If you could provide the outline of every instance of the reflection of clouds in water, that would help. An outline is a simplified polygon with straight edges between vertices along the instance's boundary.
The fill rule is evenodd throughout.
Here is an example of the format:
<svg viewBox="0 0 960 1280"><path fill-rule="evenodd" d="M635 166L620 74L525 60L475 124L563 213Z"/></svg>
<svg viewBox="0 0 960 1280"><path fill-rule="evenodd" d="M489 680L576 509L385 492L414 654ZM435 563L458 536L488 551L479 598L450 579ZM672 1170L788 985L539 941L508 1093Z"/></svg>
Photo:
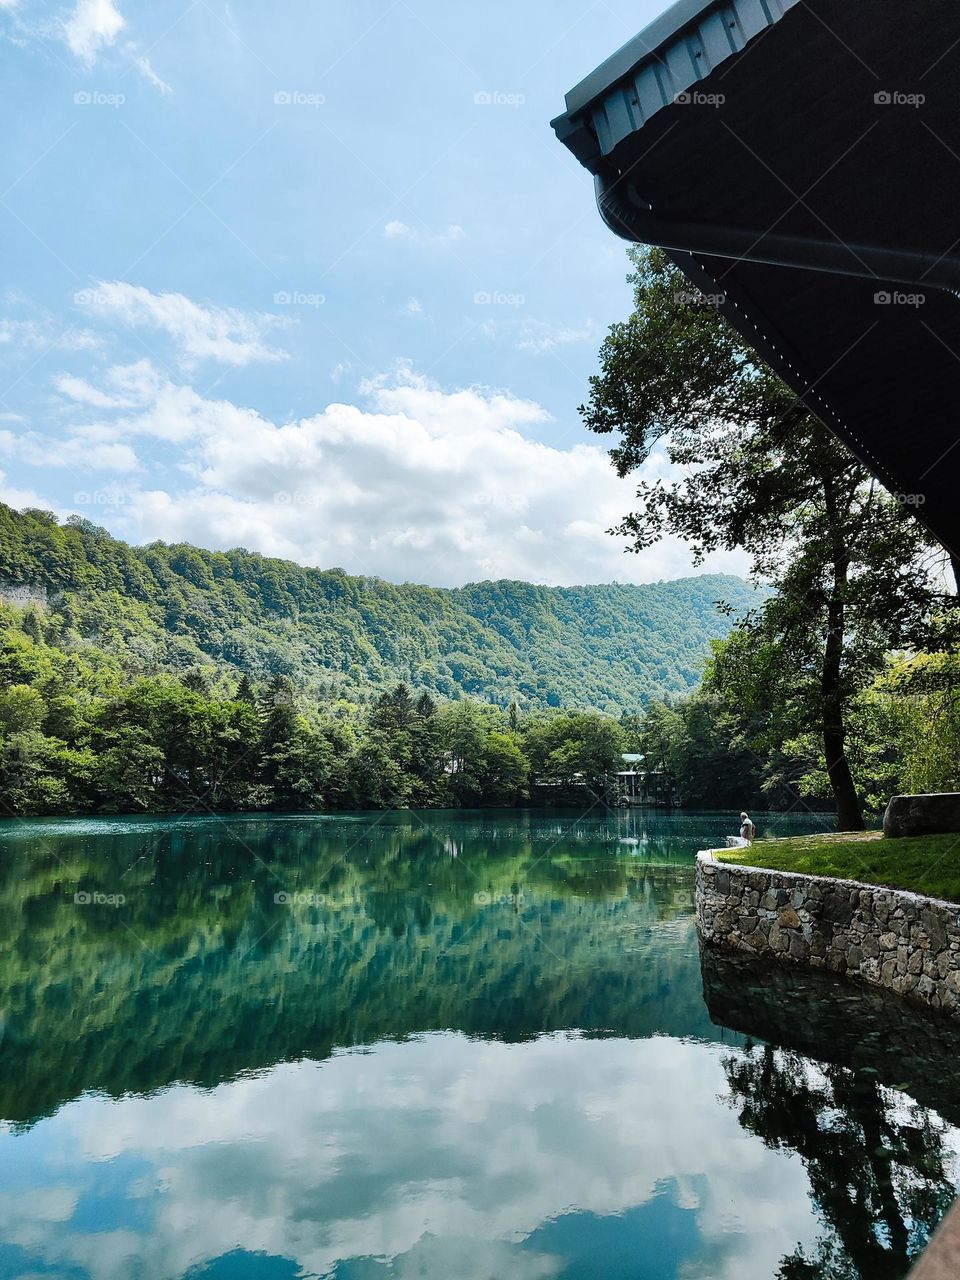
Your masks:
<svg viewBox="0 0 960 1280"><path fill-rule="evenodd" d="M204 1092L180 1085L152 1098L82 1099L25 1135L0 1139L7 1162L16 1159L16 1143L34 1140L60 1153L61 1168L45 1171L46 1196L62 1195L60 1214L20 1189L0 1195L0 1225L4 1238L35 1248L46 1266L85 1265L98 1280L127 1280L135 1257L150 1277L180 1277L191 1267L237 1248L296 1259L308 1275L327 1276L339 1258L372 1257L393 1260L390 1276L480 1280L496 1275L538 1280L563 1271L563 1258L524 1243L537 1229L573 1210L609 1218L669 1193L673 1214L693 1214L695 1250L678 1274L715 1280L767 1280L785 1252L817 1235L803 1166L798 1158L769 1150L740 1127L732 1110L717 1101L727 1090L718 1047L667 1039L598 1041L562 1034L515 1046L439 1034L313 1063L290 1064ZM76 1230L64 1189L97 1177L97 1170L126 1153L136 1154L137 1177L126 1190L142 1222L146 1197L153 1229L90 1235Z"/></svg>

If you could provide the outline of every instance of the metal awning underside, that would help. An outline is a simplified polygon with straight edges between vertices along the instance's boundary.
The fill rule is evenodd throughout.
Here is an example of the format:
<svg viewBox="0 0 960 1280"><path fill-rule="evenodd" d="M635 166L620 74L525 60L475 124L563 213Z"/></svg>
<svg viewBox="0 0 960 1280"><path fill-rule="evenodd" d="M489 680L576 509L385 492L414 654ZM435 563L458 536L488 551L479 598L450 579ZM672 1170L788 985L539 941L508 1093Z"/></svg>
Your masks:
<svg viewBox="0 0 960 1280"><path fill-rule="evenodd" d="M909 497L923 521L954 555L960 555L960 503L954 493L960 441L960 4L946 0L682 0L567 95L567 111L553 123L559 138L596 177L601 211L611 228L626 239L662 245L702 292L723 297L719 307L747 340L892 492Z"/></svg>

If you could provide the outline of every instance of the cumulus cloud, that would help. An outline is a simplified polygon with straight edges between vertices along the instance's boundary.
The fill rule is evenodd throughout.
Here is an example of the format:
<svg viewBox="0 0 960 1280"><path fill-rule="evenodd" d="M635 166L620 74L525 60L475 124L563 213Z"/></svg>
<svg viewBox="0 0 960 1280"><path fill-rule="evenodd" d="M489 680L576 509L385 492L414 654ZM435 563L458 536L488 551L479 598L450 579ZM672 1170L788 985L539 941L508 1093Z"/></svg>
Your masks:
<svg viewBox="0 0 960 1280"><path fill-rule="evenodd" d="M54 384L59 393L77 403L97 408L119 408L123 403L120 399L93 386L83 378L73 375L61 374L54 378Z"/></svg>
<svg viewBox="0 0 960 1280"><path fill-rule="evenodd" d="M269 330L285 327L289 322L269 313L248 313L235 308L204 306L177 292L154 293L144 287L117 281L98 283L93 289L79 291L76 302L90 313L135 327L140 326L161 330L173 341L182 360L188 364L208 359L235 366L242 366L259 361L275 361L287 358L287 353L267 345L264 339Z"/></svg>
<svg viewBox="0 0 960 1280"><path fill-rule="evenodd" d="M125 26L124 19L111 0L77 0L75 7L63 24L63 36L72 53L86 66L93 66L104 47L112 45Z"/></svg>
<svg viewBox="0 0 960 1280"><path fill-rule="evenodd" d="M586 442L564 449L542 443L533 435L549 418L542 405L483 386L446 390L404 366L362 385L363 404L332 403L313 416L279 423L227 399L213 400L159 373L147 360L109 370L101 385L61 376L57 386L73 405L96 411L96 442L124 444L142 437L164 442L186 484L132 491L117 517L119 533L136 540L183 539L215 547L244 546L318 566L340 565L352 572L449 586L484 578L511 577L556 584L617 580L644 581L691 572L689 553L671 540L638 556L627 556L607 531L632 505L634 484L617 478L603 450ZM709 568L743 569L739 559L716 559ZM647 465L647 478L663 472L667 462L657 457Z"/></svg>
<svg viewBox="0 0 960 1280"><path fill-rule="evenodd" d="M17 510L32 508L55 511L57 515L62 517L71 513L60 508L58 504L34 490L24 488L10 481L6 473L0 470L0 501ZM0 433L0 448L2 448L2 433Z"/></svg>

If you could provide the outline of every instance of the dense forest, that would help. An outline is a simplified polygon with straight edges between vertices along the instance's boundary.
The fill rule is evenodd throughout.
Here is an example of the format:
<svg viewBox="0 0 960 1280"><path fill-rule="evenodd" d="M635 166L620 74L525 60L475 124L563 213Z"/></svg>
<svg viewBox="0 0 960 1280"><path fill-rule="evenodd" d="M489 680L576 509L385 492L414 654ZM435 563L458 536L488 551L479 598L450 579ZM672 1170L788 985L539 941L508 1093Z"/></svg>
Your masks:
<svg viewBox="0 0 960 1280"><path fill-rule="evenodd" d="M60 525L48 514L0 509L0 576L8 603L0 605L0 806L7 815L144 812L281 811L616 802L623 751L639 752L660 779L660 792L689 807L831 810L835 803L807 690L814 678L756 626L730 628L714 602L721 598L761 619L778 601L733 578L702 578L647 587L543 588L501 581L447 592L324 573L240 552L222 554L160 545L135 550L80 521ZM847 698L848 754L864 808L877 814L892 793L960 788L960 661L948 653L878 653Z"/></svg>
<svg viewBox="0 0 960 1280"><path fill-rule="evenodd" d="M445 591L315 571L241 552L211 553L187 546L131 548L81 520L60 524L49 514L0 508L0 578L6 603L0 605L0 806L11 815L113 812L361 809L514 804L531 800L611 800L622 752L636 743L638 712L651 695L688 688L696 680L709 639L730 627L716 602L744 609L752 590L736 578L705 578L652 586L549 589L507 581Z"/></svg>
<svg viewBox="0 0 960 1280"><path fill-rule="evenodd" d="M515 698L525 711L556 707L614 713L636 710L652 697L683 692L697 684L710 640L727 635L731 621L716 608L720 600L738 617L757 596L740 578L712 575L655 584L548 588L516 581L485 582L449 590L351 576L339 570L321 571L243 551L211 552L188 545L130 547L84 519L72 518L62 525L47 512L16 512L0 503L0 600L35 604L50 642L74 654L92 646L117 657L132 674L182 673L195 666L260 679L288 676L306 703L366 702L401 681L436 698L472 697L506 708Z"/></svg>

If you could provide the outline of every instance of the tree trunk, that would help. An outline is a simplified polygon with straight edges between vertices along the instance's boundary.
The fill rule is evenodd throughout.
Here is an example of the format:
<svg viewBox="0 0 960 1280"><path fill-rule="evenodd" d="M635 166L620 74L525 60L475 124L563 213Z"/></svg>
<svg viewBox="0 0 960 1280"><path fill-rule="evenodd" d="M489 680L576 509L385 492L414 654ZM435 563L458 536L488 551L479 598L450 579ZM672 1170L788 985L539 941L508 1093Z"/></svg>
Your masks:
<svg viewBox="0 0 960 1280"><path fill-rule="evenodd" d="M826 767L837 808L838 831L860 831L865 829L862 807L845 751L845 724L842 679L843 642L845 622L845 594L849 564L841 533L833 486L828 481L825 485L826 508L828 519L833 528L835 542L833 556L833 580L828 601L827 628L821 677L822 730Z"/></svg>
<svg viewBox="0 0 960 1280"><path fill-rule="evenodd" d="M863 812L845 750L845 730L841 678L841 669L843 642L844 606L839 591L845 579L845 571L840 582L835 581L828 606L828 627L821 678L823 744L827 771L837 807L838 831L858 831L864 829Z"/></svg>

